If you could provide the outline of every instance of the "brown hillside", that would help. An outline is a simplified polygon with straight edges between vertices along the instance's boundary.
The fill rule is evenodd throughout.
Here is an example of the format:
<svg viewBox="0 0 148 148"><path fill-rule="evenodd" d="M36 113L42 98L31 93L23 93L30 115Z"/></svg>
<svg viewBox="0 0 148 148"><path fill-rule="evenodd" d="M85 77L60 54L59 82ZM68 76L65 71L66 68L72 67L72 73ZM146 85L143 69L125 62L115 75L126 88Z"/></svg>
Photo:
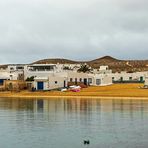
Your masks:
<svg viewBox="0 0 148 148"><path fill-rule="evenodd" d="M72 64L81 63L77 61L74 61L66 59L42 59L44 60L40 60L33 63L34 64L58 64L56 63L65 64Z"/></svg>
<svg viewBox="0 0 148 148"><path fill-rule="evenodd" d="M108 56L106 56L90 61L74 61L66 59L46 59L35 62L32 64L50 64L48 63L56 64L58 63L63 64L67 63L68 64L73 64L86 63L92 67L93 68L98 68L102 65L108 65L111 70L112 68L113 72L118 72L125 71L129 72L144 71L148 71L148 60L122 60L116 59L112 57Z"/></svg>

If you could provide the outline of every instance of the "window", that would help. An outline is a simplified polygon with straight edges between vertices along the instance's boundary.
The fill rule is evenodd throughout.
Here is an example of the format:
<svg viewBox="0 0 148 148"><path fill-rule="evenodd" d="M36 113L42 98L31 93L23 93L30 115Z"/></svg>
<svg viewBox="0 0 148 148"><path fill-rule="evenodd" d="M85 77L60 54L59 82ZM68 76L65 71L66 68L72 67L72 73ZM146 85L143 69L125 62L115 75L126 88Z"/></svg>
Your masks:
<svg viewBox="0 0 148 148"><path fill-rule="evenodd" d="M88 83L91 84L92 82L92 78L88 78Z"/></svg>
<svg viewBox="0 0 148 148"><path fill-rule="evenodd" d="M77 78L75 78L75 82L77 82Z"/></svg>
<svg viewBox="0 0 148 148"><path fill-rule="evenodd" d="M14 70L14 68L12 67L10 67L10 70Z"/></svg>
<svg viewBox="0 0 148 148"><path fill-rule="evenodd" d="M143 76L140 77L140 82L143 82L144 80Z"/></svg>
<svg viewBox="0 0 148 148"><path fill-rule="evenodd" d="M123 81L123 77L120 77L120 81Z"/></svg>
<svg viewBox="0 0 148 148"><path fill-rule="evenodd" d="M77 78L75 78L75 83L77 86Z"/></svg>
<svg viewBox="0 0 148 148"><path fill-rule="evenodd" d="M4 81L3 79L0 79L0 85L3 85Z"/></svg>
<svg viewBox="0 0 148 148"><path fill-rule="evenodd" d="M129 80L132 80L132 77L129 77Z"/></svg>
<svg viewBox="0 0 148 148"><path fill-rule="evenodd" d="M55 81L55 85L56 84L59 82Z"/></svg>
<svg viewBox="0 0 148 148"><path fill-rule="evenodd" d="M82 82L82 78L80 78L80 82Z"/></svg>
<svg viewBox="0 0 148 148"><path fill-rule="evenodd" d="M101 80L100 79L96 79L96 85L100 85L101 84Z"/></svg>
<svg viewBox="0 0 148 148"><path fill-rule="evenodd" d="M70 78L70 82L74 81L72 80L74 79Z"/></svg>

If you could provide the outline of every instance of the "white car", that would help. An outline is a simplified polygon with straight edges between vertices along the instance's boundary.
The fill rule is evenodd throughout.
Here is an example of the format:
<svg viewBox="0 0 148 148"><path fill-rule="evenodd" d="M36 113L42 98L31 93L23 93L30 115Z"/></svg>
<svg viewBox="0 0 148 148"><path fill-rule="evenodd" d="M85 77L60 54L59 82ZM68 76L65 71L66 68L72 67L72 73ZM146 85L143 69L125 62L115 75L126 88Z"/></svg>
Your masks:
<svg viewBox="0 0 148 148"><path fill-rule="evenodd" d="M81 89L81 87L79 86L74 85L69 87L71 89Z"/></svg>

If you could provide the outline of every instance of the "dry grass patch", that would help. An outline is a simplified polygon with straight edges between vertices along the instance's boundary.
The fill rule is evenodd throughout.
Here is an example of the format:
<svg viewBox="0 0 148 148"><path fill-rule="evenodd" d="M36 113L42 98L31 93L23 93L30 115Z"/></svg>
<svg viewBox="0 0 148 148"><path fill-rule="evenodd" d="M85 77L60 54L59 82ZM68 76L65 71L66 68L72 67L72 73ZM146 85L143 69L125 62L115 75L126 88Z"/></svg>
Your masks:
<svg viewBox="0 0 148 148"><path fill-rule="evenodd" d="M109 97L148 97L148 89L140 89L139 86L143 86L143 84L113 84L115 85L105 86L93 86L86 88L83 89L79 92L75 92L67 91L69 92L51 91L39 91L35 92L23 91L17 93L15 92L2 92L1 91L0 96L7 97L33 97L37 96L37 97L60 96L88 96Z"/></svg>

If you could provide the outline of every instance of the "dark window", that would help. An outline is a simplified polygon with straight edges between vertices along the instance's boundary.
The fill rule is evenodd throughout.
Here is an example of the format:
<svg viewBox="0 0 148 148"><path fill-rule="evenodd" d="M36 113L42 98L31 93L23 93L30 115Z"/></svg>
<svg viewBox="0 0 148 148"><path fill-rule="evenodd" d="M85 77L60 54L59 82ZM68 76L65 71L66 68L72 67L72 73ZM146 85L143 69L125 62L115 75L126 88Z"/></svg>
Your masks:
<svg viewBox="0 0 148 148"><path fill-rule="evenodd" d="M3 79L0 79L0 85L3 85L4 81Z"/></svg>
<svg viewBox="0 0 148 148"><path fill-rule="evenodd" d="M75 78L75 82L77 82L77 78Z"/></svg>
<svg viewBox="0 0 148 148"><path fill-rule="evenodd" d="M101 84L101 80L100 79L96 79L96 85L100 85Z"/></svg>
<svg viewBox="0 0 148 148"><path fill-rule="evenodd" d="M75 78L75 83L77 86L77 78Z"/></svg>
<svg viewBox="0 0 148 148"><path fill-rule="evenodd" d="M144 80L143 76L140 77L140 82L143 82Z"/></svg>
<svg viewBox="0 0 148 148"><path fill-rule="evenodd" d="M74 81L72 80L74 79L70 78L70 82Z"/></svg>
<svg viewBox="0 0 148 148"><path fill-rule="evenodd" d="M120 81L123 81L123 77L120 77Z"/></svg>
<svg viewBox="0 0 148 148"><path fill-rule="evenodd" d="M92 82L92 78L88 78L88 83L91 84Z"/></svg>
<svg viewBox="0 0 148 148"><path fill-rule="evenodd" d="M56 84L59 82L55 81L55 85Z"/></svg>
<svg viewBox="0 0 148 148"><path fill-rule="evenodd" d="M80 78L80 82L82 82L82 78Z"/></svg>
<svg viewBox="0 0 148 148"><path fill-rule="evenodd" d="M13 66L12 68L11 66L10 70L14 70Z"/></svg>
<svg viewBox="0 0 148 148"><path fill-rule="evenodd" d="M88 85L87 80L87 78L84 78L84 84L87 85Z"/></svg>

